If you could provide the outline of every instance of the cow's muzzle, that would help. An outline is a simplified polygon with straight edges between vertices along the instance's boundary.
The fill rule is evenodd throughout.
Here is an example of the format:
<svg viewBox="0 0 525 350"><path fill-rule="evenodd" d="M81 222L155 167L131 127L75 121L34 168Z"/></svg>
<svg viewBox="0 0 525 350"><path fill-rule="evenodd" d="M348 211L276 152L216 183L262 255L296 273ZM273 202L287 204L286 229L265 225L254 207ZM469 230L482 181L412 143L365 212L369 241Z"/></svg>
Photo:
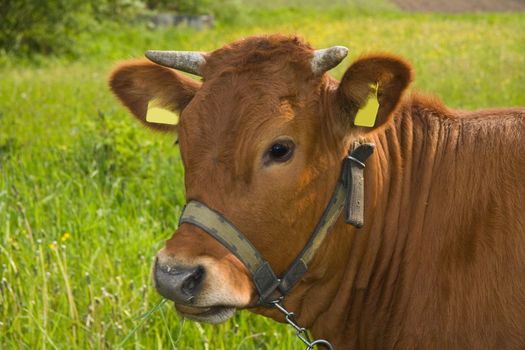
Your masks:
<svg viewBox="0 0 525 350"><path fill-rule="evenodd" d="M235 293L231 287L236 285L228 280L228 273L225 269L217 260L209 258L201 258L185 259L163 248L157 255L153 267L152 275L155 287L159 294L168 300L173 301L176 309L181 316L201 322L214 323L224 322L232 316L238 308L245 307L251 299L245 288Z"/></svg>

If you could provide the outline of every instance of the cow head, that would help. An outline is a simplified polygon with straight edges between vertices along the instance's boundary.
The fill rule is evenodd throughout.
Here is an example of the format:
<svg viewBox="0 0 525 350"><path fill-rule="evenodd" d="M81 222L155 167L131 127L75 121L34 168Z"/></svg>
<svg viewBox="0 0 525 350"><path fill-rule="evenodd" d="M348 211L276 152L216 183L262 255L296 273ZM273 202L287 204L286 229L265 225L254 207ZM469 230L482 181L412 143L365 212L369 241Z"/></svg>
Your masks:
<svg viewBox="0 0 525 350"><path fill-rule="evenodd" d="M371 130L354 126L354 117L370 93L370 84L379 83L378 98L380 104L375 128L385 124L397 106L403 92L411 80L411 69L403 60L391 55L367 55L353 63L339 83L324 72L339 63L347 53L343 48L333 48L329 56L326 51L315 51L299 38L274 35L250 38L233 43L213 52L180 57L150 54L158 63L174 65L185 70L202 75L202 82L191 79L175 70L142 60L124 62L115 68L110 80L111 89L137 119L151 128L167 132L177 132L185 174L186 198L197 200L218 211L243 232L269 262L276 273L281 274L304 246L330 197L348 144ZM254 306L257 296L249 274L241 262L220 243L195 226L183 223L157 256L154 269L154 278L157 289L165 297L173 300L179 313L196 320L217 323L228 319L236 309ZM176 127L149 123L145 119L148 102L154 98L165 107L180 114L180 122Z"/></svg>

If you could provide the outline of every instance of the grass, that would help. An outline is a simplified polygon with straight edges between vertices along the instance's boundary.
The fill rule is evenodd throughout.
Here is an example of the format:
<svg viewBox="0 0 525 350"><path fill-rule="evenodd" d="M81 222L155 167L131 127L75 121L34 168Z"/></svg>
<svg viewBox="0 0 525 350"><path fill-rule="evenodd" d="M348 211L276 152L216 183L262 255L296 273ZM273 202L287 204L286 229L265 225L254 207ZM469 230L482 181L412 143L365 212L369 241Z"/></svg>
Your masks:
<svg viewBox="0 0 525 350"><path fill-rule="evenodd" d="M302 9L292 6L254 10L235 24L221 24L213 30L195 33L189 29L166 29L153 31L139 26L119 27L111 26L94 33L85 33L79 40L78 57L39 58L21 62L12 57L2 56L0 62L0 349L143 349L166 348L191 349L302 349L290 330L267 319L242 312L220 327L182 321L173 311L172 305L161 301L150 283L150 260L175 228L184 199L181 161L172 139L147 132L134 122L110 94L106 86L107 74L115 61L140 56L148 48L211 50L233 40L253 34L271 32L300 33L315 46L345 45L351 48L350 60L371 50L393 51L406 57L414 64L417 76L415 87L435 93L450 107L472 109L485 107L525 105L525 14L430 15L401 13L377 1L376 7L357 6ZM348 60L332 72L341 77Z"/></svg>

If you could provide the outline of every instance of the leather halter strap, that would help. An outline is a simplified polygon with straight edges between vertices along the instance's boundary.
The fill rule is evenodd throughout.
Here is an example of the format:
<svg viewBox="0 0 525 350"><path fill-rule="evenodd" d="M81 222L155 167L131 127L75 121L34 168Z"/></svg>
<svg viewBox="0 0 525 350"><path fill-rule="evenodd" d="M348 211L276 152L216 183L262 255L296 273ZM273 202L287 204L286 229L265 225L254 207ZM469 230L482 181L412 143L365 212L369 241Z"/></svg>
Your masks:
<svg viewBox="0 0 525 350"><path fill-rule="evenodd" d="M185 223L192 224L202 229L216 239L235 255L246 267L249 271L260 297L260 304L268 305L278 297L286 295L289 291L301 278L307 270L312 259L343 210L345 214L345 221L359 228L363 226L364 196L364 181L363 170L365 166L365 162L374 151L374 144L355 142L352 150L343 161L341 173L332 196L319 221L305 246L280 279L277 277L268 263L248 239L230 222L220 213L195 200L189 201L185 206L179 221L179 226ZM277 291L280 295L276 296Z"/></svg>

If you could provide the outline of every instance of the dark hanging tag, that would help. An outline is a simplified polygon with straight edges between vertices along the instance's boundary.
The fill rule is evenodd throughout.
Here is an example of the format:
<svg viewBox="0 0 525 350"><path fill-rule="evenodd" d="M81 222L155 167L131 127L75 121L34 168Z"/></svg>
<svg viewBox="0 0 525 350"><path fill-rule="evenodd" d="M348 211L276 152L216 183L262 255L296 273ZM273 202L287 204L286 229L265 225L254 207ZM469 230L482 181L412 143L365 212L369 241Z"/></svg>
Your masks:
<svg viewBox="0 0 525 350"><path fill-rule="evenodd" d="M346 198L344 210L345 218L346 223L351 224L360 229L364 224L364 169L366 161L374 151L375 145L372 143L365 143L361 144L355 141L352 152L347 157L345 173L346 191Z"/></svg>

